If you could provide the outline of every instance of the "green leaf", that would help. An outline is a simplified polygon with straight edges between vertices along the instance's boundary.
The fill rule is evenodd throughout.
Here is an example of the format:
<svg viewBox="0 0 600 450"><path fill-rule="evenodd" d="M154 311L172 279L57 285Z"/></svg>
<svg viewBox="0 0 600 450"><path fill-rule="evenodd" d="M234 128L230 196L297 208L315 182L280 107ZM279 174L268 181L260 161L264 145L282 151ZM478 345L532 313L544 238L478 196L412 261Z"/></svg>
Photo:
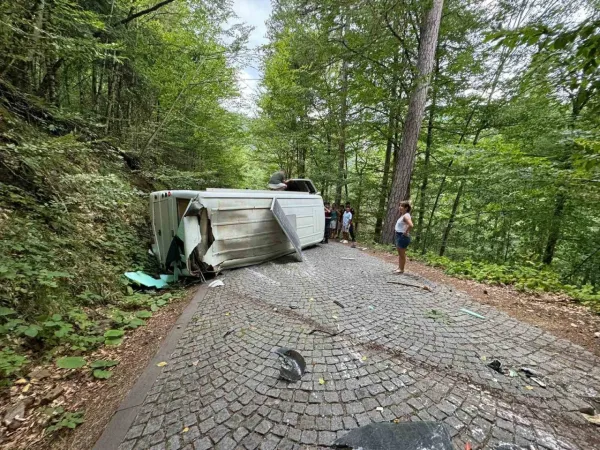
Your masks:
<svg viewBox="0 0 600 450"><path fill-rule="evenodd" d="M95 378L102 379L107 379L109 378L114 374L110 371L109 371L97 369L93 371L93 375Z"/></svg>
<svg viewBox="0 0 600 450"><path fill-rule="evenodd" d="M5 316L12 315L16 314L16 311L10 308L0 306L0 316Z"/></svg>
<svg viewBox="0 0 600 450"><path fill-rule="evenodd" d="M104 337L108 339L114 339L122 337L124 335L124 331L123 330L109 329L111 330L107 330L104 334Z"/></svg>
<svg viewBox="0 0 600 450"><path fill-rule="evenodd" d="M36 325L29 325L23 332L26 336L33 337L31 338L36 337L41 329L42 328Z"/></svg>
<svg viewBox="0 0 600 450"><path fill-rule="evenodd" d="M119 361L115 360L96 360L89 365L93 369L99 369L111 367L115 366L119 364Z"/></svg>
<svg viewBox="0 0 600 450"><path fill-rule="evenodd" d="M148 318L152 317L152 313L150 311L144 310L140 310L142 311L137 311L135 314L136 317L141 318Z"/></svg>
<svg viewBox="0 0 600 450"><path fill-rule="evenodd" d="M66 369L77 369L82 367L86 365L86 360L81 357L64 357L57 360L56 363L59 368Z"/></svg>
<svg viewBox="0 0 600 450"><path fill-rule="evenodd" d="M128 322L127 327L130 328L134 329L140 326L146 325L144 324L147 323L143 320L138 318L134 318Z"/></svg>
<svg viewBox="0 0 600 450"><path fill-rule="evenodd" d="M57 322L62 321L62 316L59 314L54 314L51 316L51 320Z"/></svg>
<svg viewBox="0 0 600 450"><path fill-rule="evenodd" d="M106 338L105 341L105 345L112 346L118 346L123 342L123 338Z"/></svg>

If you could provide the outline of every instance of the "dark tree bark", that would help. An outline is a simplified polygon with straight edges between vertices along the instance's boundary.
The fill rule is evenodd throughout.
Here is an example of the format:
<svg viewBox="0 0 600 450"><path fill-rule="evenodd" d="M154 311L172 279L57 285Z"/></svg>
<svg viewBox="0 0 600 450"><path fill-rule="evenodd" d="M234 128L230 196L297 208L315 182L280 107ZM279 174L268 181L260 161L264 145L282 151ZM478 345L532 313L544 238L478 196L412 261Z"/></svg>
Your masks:
<svg viewBox="0 0 600 450"><path fill-rule="evenodd" d="M542 262L547 265L551 264L554 257L555 251L560 235L560 227L563 218L565 205L567 197L564 191L560 190L555 197L555 205L547 241L543 257Z"/></svg>
<svg viewBox="0 0 600 450"><path fill-rule="evenodd" d="M337 204L341 204L342 193L342 189L345 184L346 176L345 177L346 154L346 137L347 115L347 95L348 83L347 62L345 59L342 64L342 80L341 93L342 101L340 111L340 122L338 152L338 169L336 187L336 195L335 200Z"/></svg>
<svg viewBox="0 0 600 450"><path fill-rule="evenodd" d="M401 146L396 165L394 178L389 198L387 212L382 237L383 243L391 243L394 238L394 226L398 216L398 202L408 199L418 140L424 112L428 89L435 59L435 55L443 5L443 0L433 0L431 9L427 11L421 35L417 65L418 71L418 77L415 81L404 126Z"/></svg>
<svg viewBox="0 0 600 450"><path fill-rule="evenodd" d="M131 14L126 18L116 23L116 25L124 25L136 19L137 18L155 11L173 2L175 0L164 0L151 7L133 14Z"/></svg>

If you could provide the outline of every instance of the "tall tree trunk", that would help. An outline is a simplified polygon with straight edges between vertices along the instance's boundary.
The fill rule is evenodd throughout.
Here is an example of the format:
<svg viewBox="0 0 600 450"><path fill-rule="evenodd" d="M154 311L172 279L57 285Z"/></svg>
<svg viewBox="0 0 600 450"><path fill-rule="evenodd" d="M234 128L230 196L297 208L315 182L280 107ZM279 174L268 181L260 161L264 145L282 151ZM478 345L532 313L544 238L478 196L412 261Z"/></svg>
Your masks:
<svg viewBox="0 0 600 450"><path fill-rule="evenodd" d="M435 55L443 5L443 0L433 0L431 9L426 13L423 29L421 34L417 65L418 71L418 76L412 93L404 126L401 146L388 203L388 207L381 240L386 243L393 243L395 222L398 216L398 203L408 198L418 139L422 123L428 89L435 59Z"/></svg>
<svg viewBox="0 0 600 450"><path fill-rule="evenodd" d="M444 256L447 245L448 238L455 221L456 215L465 184L465 179L462 179L459 185L458 191L454 201L450 218L446 227L443 234L442 241L440 249L439 256Z"/></svg>
<svg viewBox="0 0 600 450"><path fill-rule="evenodd" d="M337 204L341 204L342 194L342 187L344 186L346 178L345 174L346 154L346 138L347 104L348 75L347 70L347 62L345 59L342 64L342 84L341 91L342 101L340 111L340 126L339 133L338 156L338 168L336 190L336 197L335 199Z"/></svg>
<svg viewBox="0 0 600 450"><path fill-rule="evenodd" d="M421 244L423 232L423 223L425 207L426 192L428 184L429 168L429 164L433 139L433 130L437 93L436 84L439 72L439 56L436 60L435 72L432 91L432 101L430 106L428 123L426 145L423 178L420 189L420 200L418 210L418 218L417 222L415 244L420 245Z"/></svg>

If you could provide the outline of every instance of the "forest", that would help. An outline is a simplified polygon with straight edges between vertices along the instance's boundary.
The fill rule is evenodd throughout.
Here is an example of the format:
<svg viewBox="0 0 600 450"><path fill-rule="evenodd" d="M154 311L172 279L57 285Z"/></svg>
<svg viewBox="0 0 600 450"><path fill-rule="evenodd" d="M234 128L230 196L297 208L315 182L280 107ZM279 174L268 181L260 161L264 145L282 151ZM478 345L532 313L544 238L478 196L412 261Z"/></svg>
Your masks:
<svg viewBox="0 0 600 450"><path fill-rule="evenodd" d="M258 101L260 115L252 125L255 144L265 162L275 160L290 173L314 179L326 199L336 203L350 201L355 207L360 237L366 241L390 243L398 201L411 199L415 225L413 255L446 268L453 274L547 290L564 287L582 300L596 300L600 259L598 103L599 76L598 55L600 40L598 3L593 1L457 1L403 2L282 0L275 3L269 26L270 42L264 60L264 90ZM438 39L430 37L430 18L437 13ZM413 103L420 94L424 108L415 116Z"/></svg>
<svg viewBox="0 0 600 450"><path fill-rule="evenodd" d="M281 167L291 177L310 177L328 202L353 204L359 242L389 249L398 201L410 199L413 205L414 239L409 255L445 269L450 274L492 283L513 284L523 290L560 292L593 306L600 301L600 6L597 0L412 0L405 2L386 0L274 0L268 26L268 44L259 49L248 48L249 26L231 24L233 3L225 0L17 0L0 2L0 373L11 378L40 354L48 359L118 341L124 330L137 327L167 301L136 294L121 275L128 270L151 270L146 194L156 189L265 188L270 173ZM241 111L236 67L258 54L263 74L253 115ZM99 319L92 311L104 307Z"/></svg>

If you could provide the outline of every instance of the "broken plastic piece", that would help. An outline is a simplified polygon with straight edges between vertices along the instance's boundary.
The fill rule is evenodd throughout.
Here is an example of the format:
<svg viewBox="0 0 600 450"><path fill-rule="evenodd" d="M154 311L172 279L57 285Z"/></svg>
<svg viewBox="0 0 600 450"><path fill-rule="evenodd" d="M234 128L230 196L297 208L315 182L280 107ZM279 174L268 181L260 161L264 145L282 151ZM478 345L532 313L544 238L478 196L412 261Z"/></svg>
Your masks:
<svg viewBox="0 0 600 450"><path fill-rule="evenodd" d="M354 449L375 450L414 450L418 449L437 450L453 450L453 446L448 432L442 423L436 422L406 422L402 423L374 423L354 429L334 442L333 447L349 447Z"/></svg>
<svg viewBox="0 0 600 450"><path fill-rule="evenodd" d="M533 377L531 377L529 378L541 387L544 388L546 388L546 384L537 378Z"/></svg>
<svg viewBox="0 0 600 450"><path fill-rule="evenodd" d="M162 289L166 287L170 283L174 281L173 275L160 275L160 279L157 279L141 271L135 272L126 272L124 275L129 279L139 285L150 288Z"/></svg>
<svg viewBox="0 0 600 450"><path fill-rule="evenodd" d="M220 286L224 286L224 284L222 280L215 280L208 284L208 286L211 288L220 287Z"/></svg>
<svg viewBox="0 0 600 450"><path fill-rule="evenodd" d="M520 370L525 373L527 377L541 377L541 374L535 370L531 368L527 367L521 367L521 369Z"/></svg>
<svg viewBox="0 0 600 450"><path fill-rule="evenodd" d="M274 350L280 357L281 364L280 371L280 378L294 382L300 380L304 373L306 368L306 363L302 355L298 352L292 349L282 347Z"/></svg>
<svg viewBox="0 0 600 450"><path fill-rule="evenodd" d="M485 319L485 317L484 316L469 310L464 308L463 308L459 310L465 313L481 319Z"/></svg>

